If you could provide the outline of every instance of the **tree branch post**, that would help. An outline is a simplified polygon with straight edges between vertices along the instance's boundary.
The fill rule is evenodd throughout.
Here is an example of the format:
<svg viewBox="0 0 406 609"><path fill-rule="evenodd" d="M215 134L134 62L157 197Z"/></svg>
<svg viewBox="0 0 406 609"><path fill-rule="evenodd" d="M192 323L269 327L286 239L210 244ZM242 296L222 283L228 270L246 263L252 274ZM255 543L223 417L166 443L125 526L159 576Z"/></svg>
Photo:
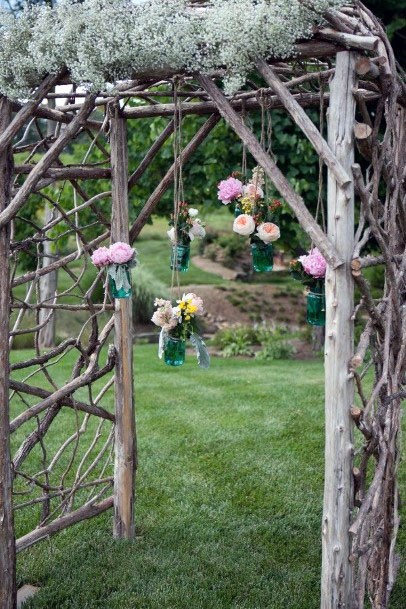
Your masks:
<svg viewBox="0 0 406 609"><path fill-rule="evenodd" d="M114 496L114 536L118 538L132 539L134 535L134 504L136 456L135 415L133 384L132 308L132 298L115 299L115 343L117 354L115 381L115 408L116 416L115 439ZM111 123L112 216L111 238L113 243L119 241L129 243L128 192L128 161L126 120L119 115L119 107L112 107Z"/></svg>
<svg viewBox="0 0 406 609"><path fill-rule="evenodd" d="M354 233L354 188L352 183L344 189L336 180L333 171L328 171L328 236L345 264L335 269L328 265L326 277L326 328L325 351L325 396L326 424L324 505L322 528L322 558L321 609L351 609L353 596L352 569L350 561L350 537L349 532L353 495L352 463L353 459L353 424L351 418L351 408L354 396L354 383L348 367L353 353L353 323L352 319L354 292L350 266L353 249ZM349 175L354 155L353 133L355 112L355 102L352 91L356 81L354 53L345 51L337 54L336 72L330 88L330 105L328 113L328 142L330 148Z"/></svg>
<svg viewBox="0 0 406 609"><path fill-rule="evenodd" d="M0 372L0 605L1 609L16 609L16 578L15 545L12 504L12 469L10 453L9 396L9 305L10 295L9 286L10 282L9 263L9 226L5 225L0 228ZM11 154L11 147L6 147L0 156L0 213L5 210L10 200L13 161ZM3 97L0 101L0 136L6 132L11 120L11 109L10 102Z"/></svg>

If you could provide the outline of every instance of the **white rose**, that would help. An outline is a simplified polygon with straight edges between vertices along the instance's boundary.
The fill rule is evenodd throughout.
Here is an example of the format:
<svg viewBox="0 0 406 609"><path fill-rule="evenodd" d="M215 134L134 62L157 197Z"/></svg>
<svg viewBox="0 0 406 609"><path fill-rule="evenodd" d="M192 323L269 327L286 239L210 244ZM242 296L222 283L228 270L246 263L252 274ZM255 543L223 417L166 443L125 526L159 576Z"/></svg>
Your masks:
<svg viewBox="0 0 406 609"><path fill-rule="evenodd" d="M175 227L172 227L171 229L167 231L167 234L171 241L174 242L175 242Z"/></svg>
<svg viewBox="0 0 406 609"><path fill-rule="evenodd" d="M280 230L277 225L270 222L266 222L261 224L257 226L258 237L265 243L269 243L276 240L280 238Z"/></svg>
<svg viewBox="0 0 406 609"><path fill-rule="evenodd" d="M189 236L192 240L193 237L197 237L204 238L206 234L206 232L204 228L200 223L195 221L196 222L193 222L192 226L189 232Z"/></svg>
<svg viewBox="0 0 406 609"><path fill-rule="evenodd" d="M241 214L234 220L233 227L233 231L243 236L249 235L253 233L255 229L255 223L251 215L245 214Z"/></svg>
<svg viewBox="0 0 406 609"><path fill-rule="evenodd" d="M194 218L198 216L199 211L195 208L189 208L189 217Z"/></svg>

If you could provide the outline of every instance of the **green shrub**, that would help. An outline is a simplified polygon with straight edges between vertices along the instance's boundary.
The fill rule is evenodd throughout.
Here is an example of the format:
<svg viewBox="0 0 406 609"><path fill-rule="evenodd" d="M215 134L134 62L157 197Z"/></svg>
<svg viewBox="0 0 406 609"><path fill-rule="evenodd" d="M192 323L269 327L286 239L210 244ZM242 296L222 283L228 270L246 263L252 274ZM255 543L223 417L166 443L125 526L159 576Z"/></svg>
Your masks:
<svg viewBox="0 0 406 609"><path fill-rule="evenodd" d="M138 265L132 272L133 295L132 299L133 307L133 323L146 323L150 321L154 311L154 302L155 298L169 298L168 290L165 284L155 278L153 274L141 265Z"/></svg>
<svg viewBox="0 0 406 609"><path fill-rule="evenodd" d="M271 327L264 324L255 324L252 326L237 326L223 329L217 332L213 340L213 344L220 348L223 357L229 357L241 355L246 356L255 356L261 359L287 359L291 358L294 352L294 348L289 341L293 336L286 327ZM260 346L260 350L255 351L254 347Z"/></svg>

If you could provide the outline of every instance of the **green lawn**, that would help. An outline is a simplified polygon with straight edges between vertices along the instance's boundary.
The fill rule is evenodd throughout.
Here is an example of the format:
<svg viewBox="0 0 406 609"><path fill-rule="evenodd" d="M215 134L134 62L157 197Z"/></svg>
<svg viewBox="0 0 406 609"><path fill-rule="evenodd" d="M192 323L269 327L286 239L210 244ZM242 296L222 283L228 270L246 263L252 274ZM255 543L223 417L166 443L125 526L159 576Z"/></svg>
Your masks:
<svg viewBox="0 0 406 609"><path fill-rule="evenodd" d="M140 345L135 348L135 367L139 455L136 510L137 538L135 542L114 541L111 536L111 513L80 524L22 553L18 560L18 582L39 585L42 590L25 608L39 609L317 609L319 601L320 538L323 474L323 370L321 362L236 360L213 359L211 370L201 371L191 354L182 368L170 369L156 358L156 346ZM406 572L403 564L390 609L402 609L406 591ZM69 357L59 366L58 373L62 377L69 362ZM405 548L405 535L403 529L399 546Z"/></svg>

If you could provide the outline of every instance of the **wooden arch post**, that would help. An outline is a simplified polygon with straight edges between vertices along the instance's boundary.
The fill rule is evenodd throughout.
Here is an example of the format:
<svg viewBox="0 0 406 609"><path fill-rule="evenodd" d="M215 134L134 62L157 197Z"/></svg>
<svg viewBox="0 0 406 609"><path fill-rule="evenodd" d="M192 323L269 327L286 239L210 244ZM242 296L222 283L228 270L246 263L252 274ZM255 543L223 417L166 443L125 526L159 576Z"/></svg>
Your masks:
<svg viewBox="0 0 406 609"><path fill-rule="evenodd" d="M322 572L321 609L352 609L353 588L349 530L353 500L352 464L353 460L353 427L350 411L354 397L353 377L349 372L349 363L353 353L353 311L354 291L350 265L354 246L354 190L353 183L344 187L340 186L330 170L328 176L328 236L345 263L335 269L329 265L326 276L326 331L325 354L325 409L326 413L325 434L325 480L322 531ZM353 134L355 113L355 102L353 94L355 83L355 58L353 53L345 51L337 54L335 75L330 86L330 103L328 113L328 143L336 158L350 174L354 156Z"/></svg>
<svg viewBox="0 0 406 609"><path fill-rule="evenodd" d="M14 535L12 497L12 476L10 448L9 399L9 286L10 279L9 270L9 253L10 249L9 234L9 224L0 228L0 605L1 609L14 609L16 605L15 540ZM12 162L11 151L8 146L0 155L0 213L6 208L10 200L12 173ZM3 97L0 101L0 134L4 133L11 120L11 103Z"/></svg>
<svg viewBox="0 0 406 609"><path fill-rule="evenodd" d="M117 354L115 380L115 413L116 417L115 436L114 499L114 537L132 539L134 535L134 502L136 459L135 417L133 381L132 310L132 298L115 299L115 345ZM113 243L118 241L129 243L128 190L128 164L126 120L119 113L119 106L114 106L110 121L111 149L112 201L112 214L111 239Z"/></svg>

